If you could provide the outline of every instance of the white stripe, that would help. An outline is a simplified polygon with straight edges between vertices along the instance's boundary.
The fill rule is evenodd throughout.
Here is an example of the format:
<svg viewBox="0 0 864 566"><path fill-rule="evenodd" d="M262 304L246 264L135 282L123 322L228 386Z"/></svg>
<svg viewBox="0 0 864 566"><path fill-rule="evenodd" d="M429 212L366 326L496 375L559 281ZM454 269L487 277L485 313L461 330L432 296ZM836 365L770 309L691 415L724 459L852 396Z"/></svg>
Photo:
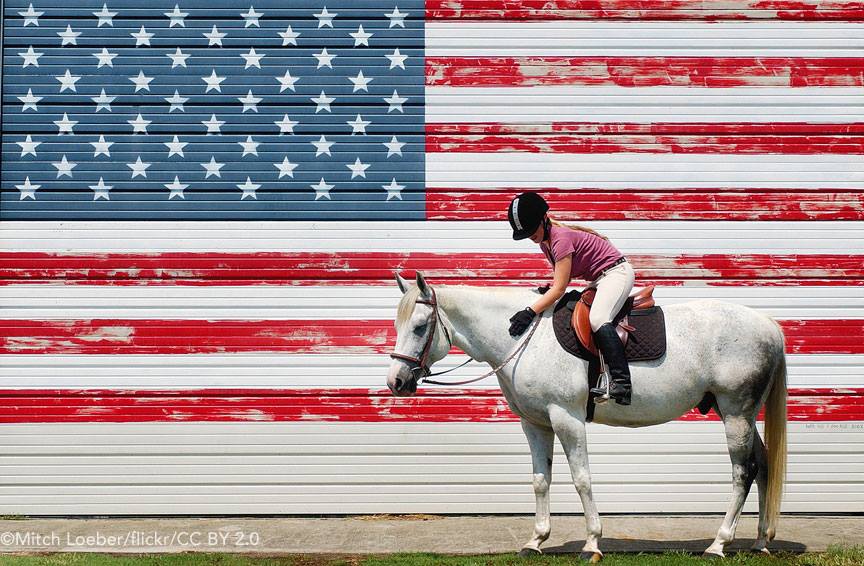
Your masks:
<svg viewBox="0 0 864 566"><path fill-rule="evenodd" d="M315 287L275 286L191 286L17 285L0 286L0 313L3 319L44 320L85 319L192 319L215 320L393 320L401 294L395 283L390 286L337 286ZM823 287L687 287L656 287L654 295L661 306L699 299L716 299L745 305L780 319L845 319L864 318L864 288L851 286ZM517 288L529 294L532 287L525 285Z"/></svg>
<svg viewBox="0 0 864 566"><path fill-rule="evenodd" d="M0 510L3 514L214 514L422 513L533 512L535 504L530 484L530 453L519 423L302 423L165 423L67 423L4 425L0 444L4 457L4 485ZM605 512L723 512L728 505L731 471L721 422L675 422L641 429L613 428L589 424L589 446L597 505ZM861 454L864 439L861 423L789 422L790 457L783 507L785 512L860 512L863 502ZM555 448L552 491L555 506L577 512L581 508L560 445ZM757 497L749 497L745 511L756 511Z"/></svg>
<svg viewBox="0 0 864 566"><path fill-rule="evenodd" d="M857 155L821 154L811 155L759 154L755 155L699 154L642 154L636 153L582 154L501 152L497 153L429 153L426 159L426 183L435 188L560 187L596 187L603 188L652 187L684 188L691 187L733 187L737 186L789 188L793 187L864 188L864 157Z"/></svg>
<svg viewBox="0 0 864 566"><path fill-rule="evenodd" d="M331 388L350 387L386 389L385 381L390 361L387 355L264 354L138 355L16 355L0 355L0 378L5 389L24 388L54 389L103 388L149 389L248 388ZM864 388L864 355L805 355L795 354L786 356L789 367L789 386L800 388ZM490 369L487 364L473 362L439 379L455 381L481 375ZM451 369L466 361L468 356L454 354L435 364L434 371ZM469 387L498 389L495 376ZM438 386L423 386L432 391L449 390Z"/></svg>
<svg viewBox="0 0 864 566"><path fill-rule="evenodd" d="M525 56L630 56L801 57L861 57L864 46L864 25L857 22L802 22L780 21L735 22L685 21L664 22L646 21L612 21L444 22L430 21L425 24L426 55L430 57Z"/></svg>
<svg viewBox="0 0 864 566"><path fill-rule="evenodd" d="M473 87L433 86L426 89L426 120L431 123L444 122L473 123L477 122L524 123L544 123L568 121L589 122L789 122L845 123L864 121L864 98L860 87L813 87L791 88L763 87L709 88L659 86L651 87L593 86Z"/></svg>
<svg viewBox="0 0 864 566"><path fill-rule="evenodd" d="M104 221L7 221L0 224L0 250L78 253L109 252L157 253L170 251L243 253L268 252L374 252L402 253L423 252L458 253L539 253L537 245L529 241L513 241L509 223L505 220L492 222L430 221L403 222L299 221L287 223L276 221ZM598 221L585 224L605 234L626 254L666 254L670 255L716 253L724 254L813 253L864 254L864 221L698 221Z"/></svg>
<svg viewBox="0 0 864 566"><path fill-rule="evenodd" d="M521 199L517 198L513 199L511 207L511 213L514 222L516 226L517 230L522 230L522 226L520 220L518 210L519 206L519 202Z"/></svg>

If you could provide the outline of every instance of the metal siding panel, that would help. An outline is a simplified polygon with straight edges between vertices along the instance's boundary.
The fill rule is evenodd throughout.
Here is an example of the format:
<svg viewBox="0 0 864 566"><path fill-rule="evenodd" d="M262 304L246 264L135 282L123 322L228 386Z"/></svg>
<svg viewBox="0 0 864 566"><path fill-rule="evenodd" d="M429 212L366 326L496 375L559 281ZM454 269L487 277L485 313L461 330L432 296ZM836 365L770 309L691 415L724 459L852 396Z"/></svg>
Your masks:
<svg viewBox="0 0 864 566"><path fill-rule="evenodd" d="M44 13L41 27L24 26L18 13L30 0L8 3L4 21L1 317L7 330L27 321L84 322L72 338L81 354L0 354L1 397L10 418L48 419L52 414L87 421L0 423L1 514L533 513L530 455L519 426L496 394L495 380L431 397L434 412L387 412L397 400L380 396L388 360L380 354L352 353L365 332L355 332L362 320L366 333L387 335L399 295L392 286L393 269L425 269L435 280L528 287L546 278L548 269L525 243L512 243L499 205L521 188L560 191L581 198L559 204L571 220L589 220L665 285L656 290L660 304L715 297L760 309L794 327L804 342L845 325L859 332L864 305L864 9L858 3L732 1L686 10L679 2L576 1L533 9L528 3L428 2L426 16L420 3L398 2L411 15L398 42L389 38L381 1L353 0L336 21L337 38L307 14L274 1L255 3L267 15L260 27L243 27L238 14L249 7L188 1L188 28L173 28L175 41L198 61L184 74L142 61L128 62L143 48L131 48L128 38L141 24L157 32L158 52L167 51L167 20L156 10L117 0L109 6L120 13L103 42L117 52L114 81L126 90L112 112L99 114L99 126L59 105L68 100L90 105L97 68L78 91L40 101L40 112L25 112L20 98L28 89L57 90L57 77L70 65L93 64L96 45L86 32L79 46L56 47L68 19L88 33L98 29L89 6L38 6ZM864 417L861 416L862 353L790 353L790 464L784 512L864 512ZM721 424L714 421L685 420L633 431L588 425L595 492L601 512L725 512L731 476ZM246 354L94 354L92 320L188 322L186 329L268 320L280 332L319 318L361 338L332 340L329 353L267 353L258 342ZM341 105L322 115L307 103L323 87L343 103L359 104L370 100L314 68L313 52L325 45L356 69L381 80L389 70L383 58L394 46L409 56L399 94L426 100L407 104L403 116L378 108L379 128L365 139L380 144L397 134L406 144L402 161L372 154L343 130L352 117ZM122 187L111 202L112 221L95 209L86 183L55 177L53 162L65 155L75 163L90 152L54 135L65 111L94 142L98 134L109 134L113 160L76 169ZM199 179L188 200L167 199L166 187L178 167L166 156L171 134L183 135L191 171L212 156L236 168L222 179ZM225 90L157 124L170 113L132 89L128 80L140 70L154 77L154 92L203 91L202 77L219 64ZM282 155L299 153L322 133L337 141L335 157L361 156L374 173L364 182L314 157L298 158L297 178L279 179L274 164ZM582 510L557 444L552 487L553 511L575 513ZM241 55L249 45L266 54L265 64L292 69L298 92L278 91L275 73L244 68ZM358 56L348 53L352 18L377 17L379 43ZM283 49L278 35L288 18L306 18L300 30L312 43ZM225 127L227 150L204 135L201 122L215 114L241 122ZM278 137L272 124L288 112L295 118L315 114L317 125ZM287 421L265 422L286 399L321 403ZM268 178L260 200L242 200L237 186L248 174ZM230 32L226 49L201 48L201 34L216 25ZM324 174L341 180L330 199L313 200L310 185ZM236 101L252 87L269 102L253 114L239 108ZM408 186L402 198L385 201L381 185L397 174ZM136 155L153 164L150 178L125 181ZM252 134L260 143L261 160L253 163L236 146ZM27 201L16 186L26 174L46 186ZM147 136L130 135L128 122L140 113L153 121ZM43 55L39 66L23 66L19 53L32 43ZM648 212L664 190L685 202ZM37 157L22 155L28 133L41 141ZM588 213L586 203L604 193L613 202ZM825 340L829 348L860 341L854 334ZM454 379L480 374L481 363L454 372ZM458 353L439 365L446 370L466 358ZM157 422L110 422L117 415ZM838 401L844 414L830 421Z"/></svg>

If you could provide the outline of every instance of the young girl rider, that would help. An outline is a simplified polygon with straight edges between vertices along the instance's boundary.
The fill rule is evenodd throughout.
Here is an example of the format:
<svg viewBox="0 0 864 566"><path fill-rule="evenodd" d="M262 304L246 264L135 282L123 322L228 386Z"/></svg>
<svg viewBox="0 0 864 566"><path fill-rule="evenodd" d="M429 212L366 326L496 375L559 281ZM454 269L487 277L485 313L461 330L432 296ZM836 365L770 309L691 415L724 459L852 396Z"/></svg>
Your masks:
<svg viewBox="0 0 864 566"><path fill-rule="evenodd" d="M619 311L631 292L635 277L634 270L622 253L603 236L587 228L579 226L565 226L548 217L549 206L543 197L534 192L525 192L513 198L508 209L508 219L513 230L513 240L529 239L537 243L554 268L554 281L551 287L540 288L541 295L535 302L510 318L510 335L516 337L526 330L537 315L556 303L565 292L572 278L590 281L589 287L596 287L596 295L590 311L590 322L596 345L602 353L610 376L610 397L623 405L630 405L631 389L629 369L623 345L611 320ZM592 389L592 393L605 395L605 389Z"/></svg>

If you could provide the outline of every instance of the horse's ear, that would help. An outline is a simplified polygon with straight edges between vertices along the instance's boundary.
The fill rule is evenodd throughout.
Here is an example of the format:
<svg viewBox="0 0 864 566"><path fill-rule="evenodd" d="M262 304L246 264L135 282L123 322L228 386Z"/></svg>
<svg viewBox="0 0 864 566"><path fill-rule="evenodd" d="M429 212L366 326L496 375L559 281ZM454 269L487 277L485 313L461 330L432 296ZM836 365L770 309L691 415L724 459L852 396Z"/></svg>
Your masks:
<svg viewBox="0 0 864 566"><path fill-rule="evenodd" d="M417 285L423 297L427 299L431 299L431 289L426 282L421 272L417 270L416 277Z"/></svg>
<svg viewBox="0 0 864 566"><path fill-rule="evenodd" d="M394 272L397 283L402 293L405 294L407 291L410 285L407 280L406 280L400 275L398 271Z"/></svg>

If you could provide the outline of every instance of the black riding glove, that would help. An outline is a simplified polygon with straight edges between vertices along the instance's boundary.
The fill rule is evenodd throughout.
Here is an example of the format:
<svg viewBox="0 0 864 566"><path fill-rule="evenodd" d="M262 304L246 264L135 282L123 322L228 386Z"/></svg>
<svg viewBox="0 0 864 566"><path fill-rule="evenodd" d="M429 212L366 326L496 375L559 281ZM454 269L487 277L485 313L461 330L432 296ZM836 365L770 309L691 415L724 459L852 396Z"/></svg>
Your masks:
<svg viewBox="0 0 864 566"><path fill-rule="evenodd" d="M521 335L528 327L535 318L536 314L529 306L524 309L519 311L509 319L511 323L509 330L509 334L514 337Z"/></svg>
<svg viewBox="0 0 864 566"><path fill-rule="evenodd" d="M542 285L544 286L540 286L536 289L538 293L542 295L549 291L551 287L550 285Z"/></svg>

